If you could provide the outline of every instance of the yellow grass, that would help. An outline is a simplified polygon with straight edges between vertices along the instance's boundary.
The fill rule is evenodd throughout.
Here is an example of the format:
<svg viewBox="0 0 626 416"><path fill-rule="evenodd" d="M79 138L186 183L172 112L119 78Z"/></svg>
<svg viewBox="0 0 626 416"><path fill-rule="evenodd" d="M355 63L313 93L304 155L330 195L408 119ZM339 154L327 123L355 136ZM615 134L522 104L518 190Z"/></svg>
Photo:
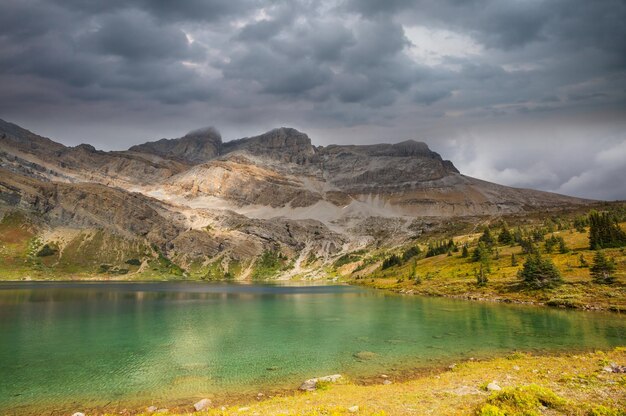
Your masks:
<svg viewBox="0 0 626 416"><path fill-rule="evenodd" d="M535 415L626 415L626 374L606 373L602 368L613 362L626 365L626 349L619 348L613 351L551 356L534 356L518 354L483 362L469 361L458 365L452 369L439 371L408 381L382 385L383 378L375 385L361 386L348 383L328 386L323 390L307 393L296 392L282 397L276 397L260 401L255 400L234 404L216 404L209 411L196 413L202 415L378 415L468 415L482 414ZM485 386L494 381L502 388L503 392L488 392ZM190 414L191 406L176 413L165 414ZM355 413L348 410L354 406L359 406Z"/></svg>

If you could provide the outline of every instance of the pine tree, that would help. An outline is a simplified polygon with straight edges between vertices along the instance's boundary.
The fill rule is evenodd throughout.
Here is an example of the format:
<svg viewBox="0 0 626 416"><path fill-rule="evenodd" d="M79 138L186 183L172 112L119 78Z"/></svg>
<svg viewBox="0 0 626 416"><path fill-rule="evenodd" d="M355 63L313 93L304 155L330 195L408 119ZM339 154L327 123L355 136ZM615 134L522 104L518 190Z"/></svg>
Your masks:
<svg viewBox="0 0 626 416"><path fill-rule="evenodd" d="M478 286L484 286L488 283L487 272L483 264L481 264L479 270L475 270L475 274Z"/></svg>
<svg viewBox="0 0 626 416"><path fill-rule="evenodd" d="M589 266L588 263L585 258L583 254L581 252L579 259L580 264L580 268L587 268Z"/></svg>
<svg viewBox="0 0 626 416"><path fill-rule="evenodd" d="M544 237L545 233L540 229L538 228L534 228L531 234L531 236L533 241L535 242L539 242L544 241Z"/></svg>
<svg viewBox="0 0 626 416"><path fill-rule="evenodd" d="M384 260L382 266L382 270L384 270L390 268L394 266L397 266L402 264L402 260L401 259L398 255L394 254Z"/></svg>
<svg viewBox="0 0 626 416"><path fill-rule="evenodd" d="M464 244L463 246L462 253L461 257L464 258L468 258L469 256L469 252L467 244Z"/></svg>
<svg viewBox="0 0 626 416"><path fill-rule="evenodd" d="M538 253L534 253L529 256L524 264L522 269L518 273L518 277L528 286L534 289L542 289L556 286L562 283L562 278L560 272L549 258L544 258Z"/></svg>
<svg viewBox="0 0 626 416"><path fill-rule="evenodd" d="M577 217L574 221L574 226L577 231L581 233L585 232L587 227L589 223L588 218L585 216L579 216L581 217Z"/></svg>
<svg viewBox="0 0 626 416"><path fill-rule="evenodd" d="M487 273L491 272L491 253L488 247L483 242L479 242L478 246L475 249L472 255L472 261L476 262L480 262L481 265Z"/></svg>
<svg viewBox="0 0 626 416"><path fill-rule="evenodd" d="M614 282L616 278L612 275L616 268L614 262L606 258L602 251L597 251L594 257L593 263L590 269L593 280L597 283L604 284L610 284Z"/></svg>
<svg viewBox="0 0 626 416"><path fill-rule="evenodd" d="M616 219L608 213L599 213L593 210L589 215L589 225L590 223L589 236L590 248L593 250L599 250L605 248L613 248L626 246L626 233L619 226Z"/></svg>
<svg viewBox="0 0 626 416"><path fill-rule="evenodd" d="M564 237L559 237L558 240L559 247L559 251L561 254L565 254L569 252L570 251L566 244L564 239L562 238Z"/></svg>
<svg viewBox="0 0 626 416"><path fill-rule="evenodd" d="M511 256L511 266L514 267L518 266L517 258L516 257L514 253L512 253Z"/></svg>
<svg viewBox="0 0 626 416"><path fill-rule="evenodd" d="M479 239L479 242L482 242L488 246L492 246L495 242L495 240L492 235L489 226L485 227L484 231L482 235Z"/></svg>
<svg viewBox="0 0 626 416"><path fill-rule="evenodd" d="M498 242L503 245L508 245L512 243L513 243L514 239L513 235L511 234L509 230L506 225L504 225L503 225L502 229L498 237Z"/></svg>

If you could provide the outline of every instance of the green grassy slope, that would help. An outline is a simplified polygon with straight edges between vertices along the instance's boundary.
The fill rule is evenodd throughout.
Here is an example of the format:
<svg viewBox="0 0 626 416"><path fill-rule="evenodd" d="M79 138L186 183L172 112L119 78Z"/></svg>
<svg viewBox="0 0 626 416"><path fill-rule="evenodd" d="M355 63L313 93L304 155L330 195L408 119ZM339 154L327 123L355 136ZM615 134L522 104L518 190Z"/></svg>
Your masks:
<svg viewBox="0 0 626 416"><path fill-rule="evenodd" d="M541 225L521 227L522 232L530 234L534 229L542 229L546 240L552 237L562 237L569 251L562 254L557 246L551 253L546 253L545 242L536 243L544 257L552 260L562 275L564 284L548 289L534 290L522 284L518 274L528 256L518 244L495 244L489 257L490 271L487 275L488 282L485 286L478 285L476 276L481 264L472 260L472 254L482 233L473 233L454 236L453 240L459 248L458 252L452 252L426 258L427 245L419 244L422 254L383 270L382 262L394 254L400 257L410 246L389 252L378 252L362 257L357 261L338 270L348 282L406 293L513 302L543 303L552 306L587 309L603 309L626 311L626 248L612 248L601 251L616 264L615 282L609 285L594 283L589 270L596 252L589 249L588 228L580 232L566 224L562 229L546 232L548 227ZM468 245L469 258L462 257L462 245ZM492 232L496 238L500 228L493 226ZM626 231L626 221L619 225ZM516 257L516 266L512 261L512 254Z"/></svg>

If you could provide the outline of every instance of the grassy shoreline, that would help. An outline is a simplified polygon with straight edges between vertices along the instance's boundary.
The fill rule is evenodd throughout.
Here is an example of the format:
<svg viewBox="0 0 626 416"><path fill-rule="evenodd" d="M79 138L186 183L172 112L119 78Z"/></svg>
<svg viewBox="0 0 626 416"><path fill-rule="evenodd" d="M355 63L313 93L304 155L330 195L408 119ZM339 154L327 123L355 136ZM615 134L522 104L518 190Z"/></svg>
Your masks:
<svg viewBox="0 0 626 416"><path fill-rule="evenodd" d="M610 351L537 355L518 353L482 361L467 361L445 369L433 369L404 380L382 377L365 386L345 380L335 384L324 384L314 392L289 392L272 397L263 397L227 403L217 401L206 411L194 413L192 405L166 410L165 404L158 408L166 416L195 414L228 416L233 415L299 415L304 416L357 414L370 416L431 414L442 415L552 415L626 416L626 374L607 372L606 367L613 363L626 366L626 348L621 347ZM87 415L148 415L144 408L133 411L126 410L113 413L88 412ZM494 381L502 391L488 391L487 386ZM386 379L392 383L383 384Z"/></svg>
<svg viewBox="0 0 626 416"><path fill-rule="evenodd" d="M382 262L391 253L385 253L363 258L359 261L345 266L341 271L345 282L405 294L497 302L538 305L581 310L602 310L622 313L626 312L626 250L622 248L603 249L604 254L615 261L614 284L600 284L593 281L589 266L581 264L581 258L590 265L596 252L589 249L588 233L570 229L548 233L545 238L562 238L567 247L565 252L542 253L544 257L550 259L562 275L562 283L553 287L534 289L523 284L517 274L528 257L519 245L509 245L495 244L489 260L491 269L486 284L478 285L476 278L477 269L481 266L470 257L463 257L461 252L451 252L423 258L425 247L421 246L423 255L386 269L381 267ZM480 233L455 236L453 241L459 246L467 245L471 251L475 249ZM626 223L622 223L622 228L626 229ZM402 254L397 250L393 254Z"/></svg>

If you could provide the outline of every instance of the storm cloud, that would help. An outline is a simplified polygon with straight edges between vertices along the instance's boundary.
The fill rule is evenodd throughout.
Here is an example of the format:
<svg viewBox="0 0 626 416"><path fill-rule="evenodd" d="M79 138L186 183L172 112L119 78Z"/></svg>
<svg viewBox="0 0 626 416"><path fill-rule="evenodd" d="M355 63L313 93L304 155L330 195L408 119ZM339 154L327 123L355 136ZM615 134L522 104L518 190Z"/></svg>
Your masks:
<svg viewBox="0 0 626 416"><path fill-rule="evenodd" d="M5 0L0 3L0 117L67 144L90 143L105 149L119 149L148 140L182 135L185 131L208 125L218 126L227 140L255 134L280 125L294 126L308 133L316 144L397 141L411 138L425 141L456 164L464 173L510 185L537 188L593 198L626 199L626 149L626 3L622 0L504 0L303 0L285 1L251 0L112 0Z"/></svg>

